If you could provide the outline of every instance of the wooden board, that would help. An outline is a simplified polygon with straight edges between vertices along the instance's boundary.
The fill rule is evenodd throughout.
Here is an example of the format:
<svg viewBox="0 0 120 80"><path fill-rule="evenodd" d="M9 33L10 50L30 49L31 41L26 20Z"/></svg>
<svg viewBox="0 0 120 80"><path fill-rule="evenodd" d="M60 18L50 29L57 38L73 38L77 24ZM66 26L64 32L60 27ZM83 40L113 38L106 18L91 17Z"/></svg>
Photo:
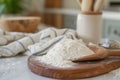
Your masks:
<svg viewBox="0 0 120 80"><path fill-rule="evenodd" d="M86 62L77 63L73 68L67 68L65 69L53 67L53 66L45 64L46 63L41 63L41 62L36 60L36 56L31 56L28 60L28 65L31 71L41 76L52 78L61 79L76 79L87 78L96 76L104 74L116 69L120 67L120 57L112 57L112 56L100 61L96 61Z"/></svg>

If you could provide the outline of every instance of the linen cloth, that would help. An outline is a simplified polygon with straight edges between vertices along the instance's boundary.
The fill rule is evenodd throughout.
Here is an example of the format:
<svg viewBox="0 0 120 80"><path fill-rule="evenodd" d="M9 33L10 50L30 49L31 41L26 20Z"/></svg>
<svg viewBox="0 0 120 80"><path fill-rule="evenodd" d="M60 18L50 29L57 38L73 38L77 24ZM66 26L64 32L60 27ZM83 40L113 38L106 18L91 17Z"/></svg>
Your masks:
<svg viewBox="0 0 120 80"><path fill-rule="evenodd" d="M0 30L0 45L3 45L1 46L0 47L0 57L9 57L14 56L21 53L28 51L30 51L31 54L41 55L42 54L46 54L54 45L60 41L65 38L75 39L77 40L81 40L80 36L79 36L75 30L69 29L61 29L51 28L47 28L47 29L40 31L36 33L26 33L10 32L6 32L2 30ZM105 40L101 43L101 47L102 46L109 48L116 48L120 49L120 43L119 41L111 40Z"/></svg>
<svg viewBox="0 0 120 80"><path fill-rule="evenodd" d="M26 51L29 50L32 54L37 53L41 53L42 51L46 52L58 42L64 38L79 39L80 39L79 35L76 33L77 32L71 29L61 29L49 28L47 29L46 29L42 31L32 34L33 33L29 34L24 34L24 33L22 34L26 36L23 37L23 35L21 39L21 37L16 39L9 39L11 38L10 36L12 35L4 35L5 36L3 37L8 36L9 41L7 42L12 41L14 41L6 45L0 46L0 57L9 57L14 56L18 54ZM15 36L18 36L17 32ZM1 30L1 36L2 34L3 36L2 32ZM14 33L10 33L8 34L12 34ZM1 39L2 41L2 37L4 39L2 36Z"/></svg>

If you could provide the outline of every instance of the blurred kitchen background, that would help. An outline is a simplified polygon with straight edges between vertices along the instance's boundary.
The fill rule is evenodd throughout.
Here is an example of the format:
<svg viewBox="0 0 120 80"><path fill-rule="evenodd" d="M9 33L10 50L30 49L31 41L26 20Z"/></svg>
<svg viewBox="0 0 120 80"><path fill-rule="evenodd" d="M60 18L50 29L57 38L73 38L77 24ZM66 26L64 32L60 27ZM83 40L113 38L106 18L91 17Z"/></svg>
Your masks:
<svg viewBox="0 0 120 80"><path fill-rule="evenodd" d="M76 0L0 0L0 13L1 19L5 17L23 16L37 16L42 18L42 20L41 24L43 24L53 26L57 28L69 28L76 29L76 21L77 15L80 11L80 7L77 3ZM105 2L103 12L103 36L101 37L105 38L108 38L113 39L120 40L120 0L105 0ZM96 33L97 35L97 32Z"/></svg>

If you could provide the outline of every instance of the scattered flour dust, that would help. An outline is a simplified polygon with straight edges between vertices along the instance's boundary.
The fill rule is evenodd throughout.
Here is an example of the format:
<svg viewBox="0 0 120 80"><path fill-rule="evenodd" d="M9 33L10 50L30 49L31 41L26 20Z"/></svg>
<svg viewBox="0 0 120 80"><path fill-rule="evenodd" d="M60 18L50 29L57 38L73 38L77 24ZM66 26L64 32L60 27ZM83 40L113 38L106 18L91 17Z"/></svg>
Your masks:
<svg viewBox="0 0 120 80"><path fill-rule="evenodd" d="M74 65L75 63L72 62L72 60L85 56L90 55L95 53L92 51L87 47L86 47L85 43L81 42L83 41L77 40L67 39L63 39L63 40L57 43L53 48L49 50L47 54L39 58L39 60L47 64L49 64L56 67L62 67L60 68L70 67Z"/></svg>

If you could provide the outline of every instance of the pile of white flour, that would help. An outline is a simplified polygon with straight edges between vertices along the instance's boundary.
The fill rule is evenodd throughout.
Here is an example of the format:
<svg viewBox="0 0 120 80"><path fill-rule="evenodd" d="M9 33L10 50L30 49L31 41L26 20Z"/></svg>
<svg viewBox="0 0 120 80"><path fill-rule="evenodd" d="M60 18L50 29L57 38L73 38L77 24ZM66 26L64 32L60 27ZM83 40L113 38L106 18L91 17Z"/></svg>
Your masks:
<svg viewBox="0 0 120 80"><path fill-rule="evenodd" d="M88 48L85 44L86 43L81 42L83 41L68 39L63 39L63 40L56 44L53 48L49 50L47 54L39 58L39 60L47 64L49 64L56 67L70 67L76 63L71 62L73 61L71 60L75 60L74 59L89 55L94 54L94 52Z"/></svg>

